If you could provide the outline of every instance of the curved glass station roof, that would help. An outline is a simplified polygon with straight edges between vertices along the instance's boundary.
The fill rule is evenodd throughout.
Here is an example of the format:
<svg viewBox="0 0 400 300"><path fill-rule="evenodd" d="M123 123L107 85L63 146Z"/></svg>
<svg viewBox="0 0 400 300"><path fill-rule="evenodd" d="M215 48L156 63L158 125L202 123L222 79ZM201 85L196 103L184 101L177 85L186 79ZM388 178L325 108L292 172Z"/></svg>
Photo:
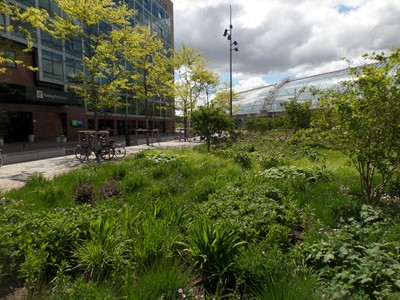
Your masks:
<svg viewBox="0 0 400 300"><path fill-rule="evenodd" d="M313 87L320 90L334 89L340 88L340 82L350 78L350 74L348 69L336 71L298 79L285 79L275 84L238 93L241 100L233 102L234 110L234 114L238 116L274 116L275 113L285 110L282 104L294 99L299 102L312 101L312 104L315 108L318 100L318 98L312 95L308 88Z"/></svg>

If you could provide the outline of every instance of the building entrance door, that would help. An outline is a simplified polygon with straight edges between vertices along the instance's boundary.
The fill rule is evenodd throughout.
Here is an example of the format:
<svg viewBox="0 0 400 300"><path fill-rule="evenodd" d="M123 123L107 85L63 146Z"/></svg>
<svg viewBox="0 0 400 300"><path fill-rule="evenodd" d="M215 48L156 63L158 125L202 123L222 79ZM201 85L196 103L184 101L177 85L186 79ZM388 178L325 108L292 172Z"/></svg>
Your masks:
<svg viewBox="0 0 400 300"><path fill-rule="evenodd" d="M6 142L21 142L28 141L28 135L32 133L32 112L8 112L8 121L5 139Z"/></svg>

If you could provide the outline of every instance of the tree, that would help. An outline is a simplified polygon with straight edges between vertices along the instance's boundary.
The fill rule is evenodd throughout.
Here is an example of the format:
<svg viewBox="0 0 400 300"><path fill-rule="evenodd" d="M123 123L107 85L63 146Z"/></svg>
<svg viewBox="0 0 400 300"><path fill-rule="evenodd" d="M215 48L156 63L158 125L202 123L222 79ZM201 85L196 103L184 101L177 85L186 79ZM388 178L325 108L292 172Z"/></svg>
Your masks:
<svg viewBox="0 0 400 300"><path fill-rule="evenodd" d="M175 84L175 96L177 109L183 111L184 125L185 129L189 127L189 120L191 114L195 108L198 101L201 95L205 90L205 86L207 86L210 81L209 75L212 73L206 71L207 62L201 58L201 54L194 49L187 46L183 45L180 51L174 54L175 74L176 79Z"/></svg>
<svg viewBox="0 0 400 300"><path fill-rule="evenodd" d="M228 111L229 111L230 107L230 90L229 83L225 82L222 88L216 92L212 100L211 101L212 105L216 107L220 107ZM233 90L232 92L233 110L233 111L237 111L237 105L235 108L235 101L239 101L241 99L240 95Z"/></svg>
<svg viewBox="0 0 400 300"><path fill-rule="evenodd" d="M173 79L172 66L161 40L154 34L152 34L149 27L137 25L129 36L124 41L124 56L131 69L126 71L128 76L129 81L133 83L130 88L133 93L133 98L137 100L144 100L145 122L146 129L149 130L149 115L152 115L149 104L150 99L154 108L157 101L161 106L163 102L166 106L167 101L173 97ZM146 138L149 145L149 136L147 131Z"/></svg>
<svg viewBox="0 0 400 300"><path fill-rule="evenodd" d="M202 106L197 109L199 110L194 111L192 115L193 127L194 132L203 136L206 138L208 151L210 151L212 136L217 133L224 131L228 131L232 129L234 124L233 117L226 113L222 108L210 106L211 107Z"/></svg>
<svg viewBox="0 0 400 300"><path fill-rule="evenodd" d="M210 95L214 93L215 93L216 90L220 82L220 78L219 74L211 70L205 69L198 71L200 72L196 75L200 78L201 78L200 83L200 91L205 97L205 104L208 106L210 103Z"/></svg>
<svg viewBox="0 0 400 300"><path fill-rule="evenodd" d="M284 116L286 122L288 126L296 132L301 129L307 129L310 125L312 112L311 109L311 102L305 102L301 103L296 101L296 99L291 99L290 101L283 104L285 109Z"/></svg>
<svg viewBox="0 0 400 300"><path fill-rule="evenodd" d="M14 5L8 4L1 0L0 5L0 14L3 15L3 20L6 20L5 16L9 16L11 24L0 24L0 31L17 32L22 34L26 41L26 45L23 46L19 45L8 39L0 39L0 65L4 63L11 63L20 65L33 71L37 71L35 67L25 64L23 60L18 59L19 56L32 50L33 42L35 35L35 28L38 27L42 29L46 28L45 22L48 18L48 14L45 10L41 10L31 7L23 10ZM6 72L7 68L0 66L0 74L4 74ZM19 54L11 56L7 53L11 52Z"/></svg>
<svg viewBox="0 0 400 300"><path fill-rule="evenodd" d="M332 90L325 92L318 92L321 96L319 113L312 121L312 127L307 131L313 138L328 143L348 156L350 161L358 171L362 190L363 201L369 204L377 204L388 181L400 165L400 158L399 154L400 144L400 69L396 66L400 61L400 50L396 49L388 56L377 54L365 55L364 58L378 63L368 64L355 68L349 68L352 75L352 79L342 83L343 87L339 90Z"/></svg>
<svg viewBox="0 0 400 300"><path fill-rule="evenodd" d="M120 92L124 87L127 82L122 76L124 73L124 61L119 60L114 54L119 48L123 46L123 41L119 32L130 25L129 21L135 13L124 5L115 5L115 2L111 0L54 0L63 12L63 17L56 15L50 20L48 25L49 31L52 35L59 38L63 38L72 42L79 42L83 41L82 54L82 59L83 71L78 81L79 84L72 86L71 89L75 92L85 101L92 106L94 114L94 129L98 131L98 110L102 108L117 105L120 99ZM75 41L78 36L79 40Z"/></svg>

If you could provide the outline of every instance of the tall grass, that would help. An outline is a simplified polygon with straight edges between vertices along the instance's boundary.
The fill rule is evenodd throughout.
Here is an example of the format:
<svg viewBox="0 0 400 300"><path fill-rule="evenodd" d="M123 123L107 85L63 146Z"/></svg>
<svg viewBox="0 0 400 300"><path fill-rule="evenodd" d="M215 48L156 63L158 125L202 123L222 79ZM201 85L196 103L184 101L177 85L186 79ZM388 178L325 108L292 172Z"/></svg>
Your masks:
<svg viewBox="0 0 400 300"><path fill-rule="evenodd" d="M346 160L340 153L327 149L304 150L285 143L285 136L279 133L267 137L247 136L235 145L219 144L210 152L199 149L148 151L115 162L91 164L49 180L38 174L29 179L23 188L6 192L0 203L3 213L0 217L0 277L14 280L29 287L31 295L50 295L54 298L99 299L127 298L132 299L181 299L184 292L196 297L195 284L199 295L207 295L211 298L246 297L250 299L310 299L324 290L320 279L305 267L301 269L301 246L322 241L321 230L328 231L357 215L360 209L358 177L353 168L345 164ZM391 239L395 239L395 228L389 232Z"/></svg>

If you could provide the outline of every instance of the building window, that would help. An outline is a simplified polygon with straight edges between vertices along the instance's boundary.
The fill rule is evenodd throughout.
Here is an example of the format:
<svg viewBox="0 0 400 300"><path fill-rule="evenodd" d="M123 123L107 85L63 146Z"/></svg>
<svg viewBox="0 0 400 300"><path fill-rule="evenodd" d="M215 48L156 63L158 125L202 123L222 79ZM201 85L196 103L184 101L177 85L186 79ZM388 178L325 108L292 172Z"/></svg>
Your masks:
<svg viewBox="0 0 400 300"><path fill-rule="evenodd" d="M81 64L81 61L76 60L67 58L66 63L66 69L67 77L69 82L78 83L80 83L82 80L83 72L83 68Z"/></svg>
<svg viewBox="0 0 400 300"><path fill-rule="evenodd" d="M53 17L57 15L58 17L60 14L60 9L54 1L50 0L39 0L39 7L48 11L50 15L51 16Z"/></svg>
<svg viewBox="0 0 400 300"><path fill-rule="evenodd" d="M72 55L76 57L81 58L82 54L82 41L80 37L79 36L75 36L73 37L69 37L69 39L66 39L65 42L65 51L70 55Z"/></svg>
<svg viewBox="0 0 400 300"><path fill-rule="evenodd" d="M22 22L21 20L10 18L10 24L13 28L13 32L12 30L11 33L12 35L19 38L26 39L29 37L34 43L36 40L36 28L35 28L30 24L26 22ZM22 11L23 13L23 9L21 9Z"/></svg>
<svg viewBox="0 0 400 300"><path fill-rule="evenodd" d="M45 50L43 50L42 53L42 66L43 76L46 78L58 80L62 81L64 79L63 76L63 61L62 56Z"/></svg>
<svg viewBox="0 0 400 300"><path fill-rule="evenodd" d="M29 7L35 7L35 0L20 0L19 2Z"/></svg>
<svg viewBox="0 0 400 300"><path fill-rule="evenodd" d="M44 31L42 31L41 34L41 41L43 46L46 46L55 50L61 51L62 49L62 41L53 37L48 33Z"/></svg>
<svg viewBox="0 0 400 300"><path fill-rule="evenodd" d="M7 60L6 62L6 66L9 68L13 68L16 69L17 67L16 62L15 64L16 57L16 53L13 51L5 51L5 56Z"/></svg>
<svg viewBox="0 0 400 300"><path fill-rule="evenodd" d="M138 22L141 23L143 22L143 10L142 6L141 6L137 4L136 3L135 9L136 7L137 12L135 16Z"/></svg>

